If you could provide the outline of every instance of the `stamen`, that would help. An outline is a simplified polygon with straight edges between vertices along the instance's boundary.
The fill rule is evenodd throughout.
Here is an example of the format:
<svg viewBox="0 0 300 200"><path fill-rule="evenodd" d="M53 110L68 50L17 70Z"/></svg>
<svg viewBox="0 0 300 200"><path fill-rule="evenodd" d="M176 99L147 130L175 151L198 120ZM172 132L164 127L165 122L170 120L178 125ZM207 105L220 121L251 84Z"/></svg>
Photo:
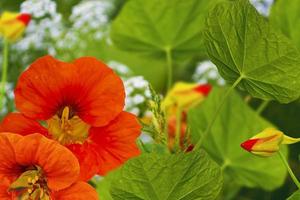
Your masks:
<svg viewBox="0 0 300 200"><path fill-rule="evenodd" d="M32 183L32 178L30 176L27 180L28 183Z"/></svg>
<svg viewBox="0 0 300 200"><path fill-rule="evenodd" d="M61 117L61 128L64 129L66 123L68 122L69 118L70 110L68 106L64 107Z"/></svg>
<svg viewBox="0 0 300 200"><path fill-rule="evenodd" d="M82 144L88 137L88 133L90 126L90 125L86 123L79 118L74 111L74 109L68 106L65 106L55 115L50 119L47 121L48 125L48 130L55 140L62 144L73 144L78 143Z"/></svg>

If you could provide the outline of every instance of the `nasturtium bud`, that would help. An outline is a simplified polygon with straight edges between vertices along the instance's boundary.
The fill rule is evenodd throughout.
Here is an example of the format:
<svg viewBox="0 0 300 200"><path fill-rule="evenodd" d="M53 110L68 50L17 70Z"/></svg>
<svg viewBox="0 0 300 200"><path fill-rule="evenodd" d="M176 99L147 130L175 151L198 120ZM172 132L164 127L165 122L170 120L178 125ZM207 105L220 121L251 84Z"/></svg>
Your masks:
<svg viewBox="0 0 300 200"><path fill-rule="evenodd" d="M207 84L199 84L191 83L179 82L174 85L174 86L168 93L164 99L162 103L163 108L166 110L168 116L176 113L177 112L173 112L179 108L186 111L192 107L196 105L205 99L205 98L209 93L211 89L211 86Z"/></svg>
<svg viewBox="0 0 300 200"><path fill-rule="evenodd" d="M282 132L274 128L266 128L266 129L241 144L241 147L253 154L260 156L266 157L271 156L278 151L279 151L281 143L282 144L292 144L300 141L300 138L294 138L287 136Z"/></svg>
<svg viewBox="0 0 300 200"><path fill-rule="evenodd" d="M31 19L31 15L26 13L19 13L5 12L1 15L0 20L0 35L7 40L11 42L13 42L17 40L21 37L25 30Z"/></svg>

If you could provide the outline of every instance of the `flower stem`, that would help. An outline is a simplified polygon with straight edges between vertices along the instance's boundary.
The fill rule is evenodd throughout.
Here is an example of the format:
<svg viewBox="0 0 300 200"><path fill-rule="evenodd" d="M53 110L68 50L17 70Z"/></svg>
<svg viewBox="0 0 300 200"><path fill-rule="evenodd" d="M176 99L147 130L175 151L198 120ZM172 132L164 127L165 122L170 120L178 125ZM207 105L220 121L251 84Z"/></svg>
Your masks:
<svg viewBox="0 0 300 200"><path fill-rule="evenodd" d="M167 66L167 91L169 91L172 85L173 79L173 74L172 53L172 49L170 47L166 47L165 50L166 54Z"/></svg>
<svg viewBox="0 0 300 200"><path fill-rule="evenodd" d="M8 56L9 42L6 40L4 40L3 52L3 56L2 73L0 89L0 111L2 111L4 104L3 99L6 93L5 88L7 80L7 74L8 60Z"/></svg>
<svg viewBox="0 0 300 200"><path fill-rule="evenodd" d="M240 82L243 78L243 76L240 76L226 92L220 103L217 108L206 129L202 136L197 143L194 148L196 150L198 150L201 146L204 140L207 136L209 132L210 132L212 127L218 116L223 106L226 101L226 100L233 90Z"/></svg>
<svg viewBox="0 0 300 200"><path fill-rule="evenodd" d="M300 183L293 172L288 163L286 159L280 150L278 151L278 155L279 155L281 159L288 171L288 172L296 186L297 186L299 190L300 188Z"/></svg>
<svg viewBox="0 0 300 200"><path fill-rule="evenodd" d="M259 105L259 106L256 111L258 113L256 114L260 114L265 110L268 105L270 101L268 100L264 101Z"/></svg>

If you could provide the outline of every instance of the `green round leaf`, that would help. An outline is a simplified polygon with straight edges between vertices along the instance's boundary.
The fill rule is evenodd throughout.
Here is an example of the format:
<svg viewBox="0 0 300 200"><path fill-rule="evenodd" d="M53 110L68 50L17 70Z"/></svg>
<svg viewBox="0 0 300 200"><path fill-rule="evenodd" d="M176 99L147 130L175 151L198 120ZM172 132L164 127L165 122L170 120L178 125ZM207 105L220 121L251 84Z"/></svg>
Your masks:
<svg viewBox="0 0 300 200"><path fill-rule="evenodd" d="M173 155L168 154L160 155L152 153L150 154L145 154L137 158L128 161L113 178L111 185L111 195L114 200L122 200L126 199L143 200L201 200L199 199L211 200L216 199L222 187L222 175L219 166L209 158L209 156L203 151L183 154L185 153Z"/></svg>
<svg viewBox="0 0 300 200"><path fill-rule="evenodd" d="M208 10L217 0L211 0L209 1L203 0L129 0L124 6L122 10L113 23L111 33L112 40L116 46L124 50L131 51L157 57L165 57L166 51L171 50L174 58L185 58L204 53L203 41L201 36L204 25L204 21Z"/></svg>
<svg viewBox="0 0 300 200"><path fill-rule="evenodd" d="M271 13L270 16L270 21L272 25L280 30L289 38L293 41L295 45L297 45L298 49L300 49L300 7L299 0L276 0L276 1L272 7Z"/></svg>
<svg viewBox="0 0 300 200"><path fill-rule="evenodd" d="M241 99L237 93L233 92L226 101L212 128L203 143L203 147L209 154L221 167L224 171L225 175L230 178L230 182L235 182L242 186L253 187L259 187L268 190L272 190L282 185L284 182L286 175L286 169L278 155L266 158L256 156L246 151L240 147L240 144L268 127L272 127L272 125L257 114ZM188 118L191 130L193 141L198 141L205 130L208 123L209 123L225 93L225 89L214 88L209 96L200 107L194 109L189 112ZM286 153L286 147L281 149Z"/></svg>
<svg viewBox="0 0 300 200"><path fill-rule="evenodd" d="M240 78L242 79L238 86L251 94L252 96L266 100L276 100L282 103L288 103L298 98L300 94L300 64L299 53L294 45L283 35L274 31L265 18L261 16L249 2L245 0L236 0L234 1L228 1L218 4L210 13L207 19L207 27L205 34L207 51L211 59L217 66L220 73L229 83L233 83Z"/></svg>

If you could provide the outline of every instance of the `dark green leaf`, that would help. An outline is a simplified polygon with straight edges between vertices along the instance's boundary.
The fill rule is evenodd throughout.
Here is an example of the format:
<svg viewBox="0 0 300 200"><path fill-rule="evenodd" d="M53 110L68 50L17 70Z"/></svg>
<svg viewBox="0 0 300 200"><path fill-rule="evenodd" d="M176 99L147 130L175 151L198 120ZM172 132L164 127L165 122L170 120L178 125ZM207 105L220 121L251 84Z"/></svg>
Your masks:
<svg viewBox="0 0 300 200"><path fill-rule="evenodd" d="M241 78L242 79L238 87L245 90L255 97L267 100L276 100L282 103L287 103L298 98L300 94L300 63L299 54L297 50L286 37L281 34L274 31L265 18L261 16L249 2L245 0L237 0L233 1L227 1L219 4L211 11L207 20L207 28L205 32L206 44L207 50L210 58L217 66L220 73L230 84Z"/></svg>
<svg viewBox="0 0 300 200"><path fill-rule="evenodd" d="M132 0L126 3L121 12L113 23L111 33L112 39L116 46L122 49L138 53L142 53L153 56L161 56L165 57L165 54L168 49L171 50L175 58L181 57L185 59L194 55L204 53L203 50L202 32L204 25L204 20L208 10L217 0L211 0L209 1L203 0Z"/></svg>
<svg viewBox="0 0 300 200"><path fill-rule="evenodd" d="M228 98L223 107L211 130L202 145L209 154L223 169L225 174L230 177L232 182L235 182L242 186L253 187L260 187L266 190L272 190L282 185L286 176L286 170L278 155L267 158L258 157L246 151L240 147L240 144L266 128L272 126L271 124L258 115L241 99L237 93L233 93ZM225 89L214 88L209 96L200 107L191 110L188 116L193 141L197 141L206 128L207 124L211 119L225 92ZM287 148L283 148L284 152Z"/></svg>
<svg viewBox="0 0 300 200"><path fill-rule="evenodd" d="M150 154L145 154L129 161L120 169L118 175L114 176L111 185L111 194L114 200L119 200L129 199L136 200L198 200L203 199L207 200L216 199L222 187L222 175L220 169L216 163L212 161L204 151L201 152L183 153L175 155L165 154L166 155Z"/></svg>
<svg viewBox="0 0 300 200"><path fill-rule="evenodd" d="M297 191L290 196L287 200L299 200L300 198L300 190Z"/></svg>

